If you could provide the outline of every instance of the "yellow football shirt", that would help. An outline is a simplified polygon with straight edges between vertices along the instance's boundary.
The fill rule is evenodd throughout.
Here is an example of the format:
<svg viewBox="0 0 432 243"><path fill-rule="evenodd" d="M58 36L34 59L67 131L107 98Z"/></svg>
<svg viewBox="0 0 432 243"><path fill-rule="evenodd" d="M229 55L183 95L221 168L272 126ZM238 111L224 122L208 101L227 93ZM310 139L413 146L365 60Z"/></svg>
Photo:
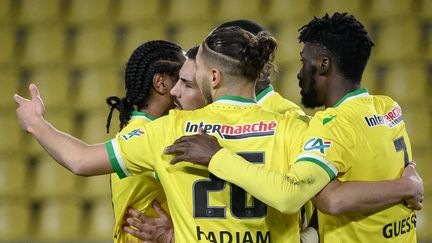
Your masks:
<svg viewBox="0 0 432 243"><path fill-rule="evenodd" d="M127 233L122 229L123 221L123 217L128 206L132 207L148 216L156 217L157 215L152 206L152 201L157 200L168 213L166 199L163 189L158 181L154 177L154 172L148 171L142 174L121 179L115 173L111 174L111 183L112 199L115 217L114 238L114 242L122 243L139 241L139 239ZM139 135L138 129L150 121L154 120L154 118L147 114L142 112L133 112L131 119L128 124L116 135L127 140Z"/></svg>
<svg viewBox="0 0 432 243"><path fill-rule="evenodd" d="M262 107L271 111L283 114L284 113L293 111L301 115L305 115L304 111L297 105L294 103L282 97L278 92L274 91L274 90L271 84L270 86L265 89L258 94L256 96L257 103Z"/></svg>
<svg viewBox="0 0 432 243"><path fill-rule="evenodd" d="M284 98L279 93L275 91L272 85L271 85L265 89L258 94L256 96L257 103L263 108L273 112L279 113L283 114L289 112L295 112L301 115L305 115L304 111L297 105L291 101ZM308 201L302 211L303 211L302 215L303 219L307 225L312 215L315 208L311 201ZM292 160L288 162L293 162Z"/></svg>
<svg viewBox="0 0 432 243"><path fill-rule="evenodd" d="M267 169L274 171L286 171L290 168L288 162L301 151L301 138L307 126L305 122L292 115L283 115L261 109L253 100L230 96L224 96L206 107L193 111L170 111L169 115L142 126L136 131L137 135L125 140L121 135L105 144L113 167L121 178L151 170L156 171L167 196L168 203L174 226L176 242L299 242L299 212L289 216L284 215L251 196L242 189L211 175L206 167L183 162L172 166L169 162L174 156L163 155L164 148L181 136L196 134L201 126L208 134L214 135L223 146L240 155L251 163L258 164Z"/></svg>
<svg viewBox="0 0 432 243"><path fill-rule="evenodd" d="M375 181L396 179L400 177L406 164L411 160L411 147L399 105L389 97L369 95L368 91L362 88L348 94L332 107L317 113L311 120L305 136L303 151L298 157L296 163L307 161L322 165L342 181ZM400 203L377 212L369 214L361 213L347 215L333 216L320 213L318 216L321 242L327 243L350 242L416 242L416 231L415 226L416 216L414 211Z"/></svg>

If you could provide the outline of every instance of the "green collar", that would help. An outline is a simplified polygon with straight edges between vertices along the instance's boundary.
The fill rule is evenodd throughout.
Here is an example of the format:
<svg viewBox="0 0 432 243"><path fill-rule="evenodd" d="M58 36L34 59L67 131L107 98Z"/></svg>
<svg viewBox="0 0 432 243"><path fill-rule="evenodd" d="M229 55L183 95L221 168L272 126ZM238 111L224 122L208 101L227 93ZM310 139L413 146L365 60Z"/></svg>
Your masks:
<svg viewBox="0 0 432 243"><path fill-rule="evenodd" d="M271 84L270 86L265 89L259 93L256 97L257 102L259 103L263 101L266 96L267 98L268 94L270 94L274 92L274 89Z"/></svg>
<svg viewBox="0 0 432 243"><path fill-rule="evenodd" d="M227 104L229 104L243 106L254 104L256 104L256 102L254 100L245 98L244 97L234 96L221 96L212 103Z"/></svg>
<svg viewBox="0 0 432 243"><path fill-rule="evenodd" d="M137 111L133 111L132 114L132 118L145 118L149 120L150 121L155 121L153 120L157 119L152 116L144 112Z"/></svg>
<svg viewBox="0 0 432 243"><path fill-rule="evenodd" d="M368 96L369 94L367 89L365 88L361 88L349 93L348 93L336 103L333 107L335 108L342 104L342 103L346 101L354 98Z"/></svg>

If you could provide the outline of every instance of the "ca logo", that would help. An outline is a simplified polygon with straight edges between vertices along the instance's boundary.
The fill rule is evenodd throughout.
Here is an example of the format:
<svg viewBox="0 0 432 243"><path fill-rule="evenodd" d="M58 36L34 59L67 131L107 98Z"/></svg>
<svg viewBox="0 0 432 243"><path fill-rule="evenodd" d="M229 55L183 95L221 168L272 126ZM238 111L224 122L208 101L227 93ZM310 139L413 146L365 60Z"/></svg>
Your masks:
<svg viewBox="0 0 432 243"><path fill-rule="evenodd" d="M316 150L322 154L325 154L325 149L331 148L330 147L332 142L330 141L326 141L320 138L312 138L308 141L307 141L304 147L304 150L307 151L312 151Z"/></svg>

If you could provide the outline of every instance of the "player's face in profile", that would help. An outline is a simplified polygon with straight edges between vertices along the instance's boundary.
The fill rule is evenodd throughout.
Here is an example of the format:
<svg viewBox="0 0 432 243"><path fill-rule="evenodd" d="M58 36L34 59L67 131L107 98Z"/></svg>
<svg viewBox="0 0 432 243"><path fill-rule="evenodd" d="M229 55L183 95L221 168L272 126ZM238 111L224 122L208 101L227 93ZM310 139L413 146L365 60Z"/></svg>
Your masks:
<svg viewBox="0 0 432 243"><path fill-rule="evenodd" d="M185 62L179 72L179 79L175 85L171 90L171 94L174 98L174 102L176 109L191 110L202 108L205 104L201 91L196 81L195 74L196 76L196 71L194 63L194 60L188 59Z"/></svg>
<svg viewBox="0 0 432 243"><path fill-rule="evenodd" d="M313 59L312 50L313 47L308 44L306 44L300 54L301 57L302 67L300 71L297 75L299 81L299 85L301 89L300 93L302 97L301 103L307 108L313 108L318 107L323 105L323 102L320 101L319 89L317 83L318 72L317 68Z"/></svg>
<svg viewBox="0 0 432 243"><path fill-rule="evenodd" d="M203 64L202 53L202 47L200 46L197 54L195 62L196 72L196 79L198 86L199 86L205 100L206 104L209 104L213 102L210 85L210 73L208 69L204 63Z"/></svg>

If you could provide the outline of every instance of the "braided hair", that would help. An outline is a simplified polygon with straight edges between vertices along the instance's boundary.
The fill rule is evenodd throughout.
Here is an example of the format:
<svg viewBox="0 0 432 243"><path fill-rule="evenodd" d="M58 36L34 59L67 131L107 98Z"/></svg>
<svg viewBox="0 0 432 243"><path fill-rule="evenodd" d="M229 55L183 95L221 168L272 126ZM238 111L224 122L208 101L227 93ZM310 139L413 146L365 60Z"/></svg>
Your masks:
<svg viewBox="0 0 432 243"><path fill-rule="evenodd" d="M359 83L361 80L362 74L370 56L371 50L374 45L364 27L360 22L356 20L354 16L343 13L336 12L331 17L327 14L321 18L315 18L306 25L305 25L299 29L300 34L299 38L300 42L316 44L322 53L330 56L336 64L341 72L346 78L351 80L355 83Z"/></svg>
<svg viewBox="0 0 432 243"><path fill-rule="evenodd" d="M183 52L180 46L170 42L162 40L156 40L147 42L139 46L133 53L127 63L124 76L126 93L126 96L122 98L115 96L111 96L106 99L107 104L110 106L110 111L107 120L106 128L108 134L111 121L113 110L116 109L120 112L119 116L120 122L120 129L127 125L133 111L145 107L150 96L150 92L153 86L153 77L157 74L165 74L178 79L178 73L184 60Z"/></svg>

